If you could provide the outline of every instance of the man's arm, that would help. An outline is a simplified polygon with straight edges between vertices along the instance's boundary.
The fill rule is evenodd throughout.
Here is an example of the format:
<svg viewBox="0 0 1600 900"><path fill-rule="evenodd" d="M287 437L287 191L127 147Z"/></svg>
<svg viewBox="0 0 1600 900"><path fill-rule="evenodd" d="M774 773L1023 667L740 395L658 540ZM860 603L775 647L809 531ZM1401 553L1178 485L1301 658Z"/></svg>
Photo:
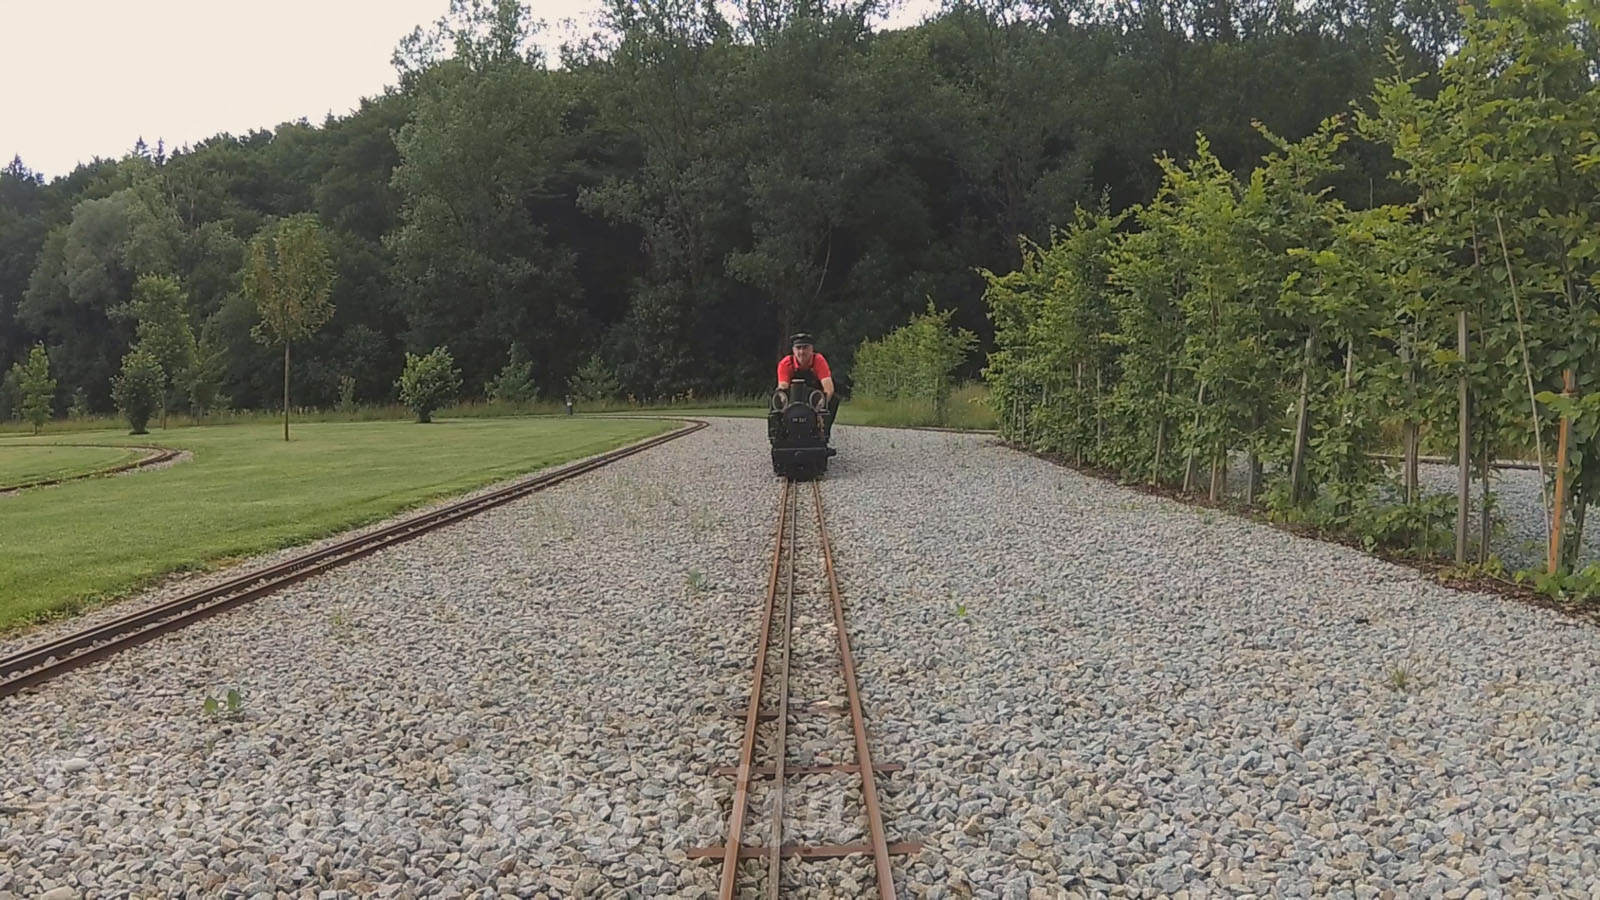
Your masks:
<svg viewBox="0 0 1600 900"><path fill-rule="evenodd" d="M821 378L821 384L826 397L831 401L834 394L834 385L832 376Z"/></svg>

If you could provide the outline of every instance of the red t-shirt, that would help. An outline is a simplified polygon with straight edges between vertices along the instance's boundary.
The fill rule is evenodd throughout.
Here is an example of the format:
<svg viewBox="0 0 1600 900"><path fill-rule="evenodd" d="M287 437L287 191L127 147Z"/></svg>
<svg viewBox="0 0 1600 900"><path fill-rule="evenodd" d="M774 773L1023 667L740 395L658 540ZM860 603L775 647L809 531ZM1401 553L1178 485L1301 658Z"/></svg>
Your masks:
<svg viewBox="0 0 1600 900"><path fill-rule="evenodd" d="M813 373L818 380L831 377L831 372L827 362L821 353L813 353L811 366L807 369L799 370ZM791 382L794 374L797 370L797 364L792 354L783 358L778 365L778 382L783 383Z"/></svg>

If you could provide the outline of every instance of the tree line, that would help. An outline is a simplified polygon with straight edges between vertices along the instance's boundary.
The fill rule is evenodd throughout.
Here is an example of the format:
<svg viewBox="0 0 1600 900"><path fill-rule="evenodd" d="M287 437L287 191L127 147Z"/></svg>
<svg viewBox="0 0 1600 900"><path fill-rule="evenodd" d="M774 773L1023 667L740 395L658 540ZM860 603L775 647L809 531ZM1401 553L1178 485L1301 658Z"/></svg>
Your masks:
<svg viewBox="0 0 1600 900"><path fill-rule="evenodd" d="M987 347L993 342L979 270L1006 271L1023 264L1018 236L1041 242L1080 205L1122 209L1150 199L1163 184L1160 152L1186 153L1201 130L1221 171L1246 170L1268 145L1250 123L1258 118L1289 139L1303 138L1396 63L1407 73L1431 72L1461 32L1460 11L1439 0L1320 2L1158 0L1097 4L1053 0L952 2L918 28L877 30L874 3L744 0L731 9L683 0L611 1L603 29L563 51L559 66L540 57L528 9L511 0L455 0L445 17L398 44L399 84L345 116L208 139L177 150L139 144L123 159L94 161L48 183L17 159L0 174L0 417L27 413L22 382L36 346L48 359L49 413L110 411L134 386L158 398L150 410L279 407L286 376L296 405L394 400L407 356L448 349L468 396L487 396L504 380L514 393L612 392L641 396L759 390L791 331L809 330L843 367L857 348L933 302ZM260 339L264 314L248 288L253 254L289 222L312 221L327 250L327 320L285 346ZM1333 190L1346 199L1394 199L1386 153L1344 148Z"/></svg>
<svg viewBox="0 0 1600 900"><path fill-rule="evenodd" d="M1226 500L1231 459L1243 500L1275 515L1417 554L1453 553L1458 565L1490 563L1493 499L1486 474L1495 460L1525 454L1538 460L1544 477L1548 553L1536 581L1551 594L1600 595L1600 565L1577 566L1587 512L1600 494L1600 72L1600 10L1570 0L1499 0L1482 10L1465 7L1462 43L1436 73L1395 73L1378 79L1350 110L1296 141L1261 132L1274 148L1247 172L1233 173L1203 136L1189 161L1162 160L1162 185L1151 200L1126 210L1084 209L1046 243L1030 245L1020 268L988 277L987 297L997 334L986 372L1007 434L1018 442L1144 481ZM1339 195L1342 161L1353 144L1379 149L1393 159L1394 202L1359 204ZM1426 494L1419 483L1418 460L1425 445L1460 464L1456 495ZM1395 480L1374 456L1391 448L1402 458ZM1468 494L1473 473L1481 480L1479 498Z"/></svg>

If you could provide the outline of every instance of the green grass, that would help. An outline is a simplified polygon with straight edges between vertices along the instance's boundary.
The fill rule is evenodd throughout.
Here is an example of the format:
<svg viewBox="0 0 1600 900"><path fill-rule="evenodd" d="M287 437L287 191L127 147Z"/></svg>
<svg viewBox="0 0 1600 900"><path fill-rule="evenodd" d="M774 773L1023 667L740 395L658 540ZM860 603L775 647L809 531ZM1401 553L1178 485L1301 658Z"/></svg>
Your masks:
<svg viewBox="0 0 1600 900"><path fill-rule="evenodd" d="M36 446L6 443L0 445L0 490L43 480L62 478L94 472L137 460L143 455L140 450L129 448L67 446Z"/></svg>
<svg viewBox="0 0 1600 900"><path fill-rule="evenodd" d="M621 400L577 404L575 410L580 416L595 413L666 413L686 415L765 417L770 394L762 393L749 395L727 394L697 397L687 394L677 402L644 404ZM858 394L841 405L839 423L875 426L925 426L938 424L930 403L908 400L882 401ZM996 429L997 421L987 404L988 388L979 382L958 386L948 403L945 428ZM532 416L565 417L565 406L550 400L521 405L481 402L457 404L435 414L439 419L479 419ZM305 410L292 413L291 426L301 423L409 421L413 414L400 405L364 406L348 413L335 410ZM200 421L189 415L172 415L169 422L172 429L220 425L281 425L281 414L267 411L239 411L211 415ZM124 421L107 415L79 419L53 421L46 426L46 436L70 435L75 443L86 432L127 431ZM0 422L0 446L31 433L31 426L21 421ZM152 423L151 434L158 436L165 432Z"/></svg>
<svg viewBox="0 0 1600 900"><path fill-rule="evenodd" d="M0 628L67 613L153 582L166 573L204 568L274 548L295 545L390 516L404 509L671 430L672 422L593 418L526 418L437 420L432 426L398 422L298 424L285 444L278 424L169 429L135 437L122 432L90 433L95 443L170 447L191 450L194 460L170 468L111 479L92 479L0 497ZM47 437L4 439L3 449L45 446Z"/></svg>
<svg viewBox="0 0 1600 900"><path fill-rule="evenodd" d="M576 404L575 411L581 414L691 409L707 410L751 406L766 407L766 396L725 395L698 397L686 395L677 403L641 404L624 399ZM538 416L565 417L565 406L558 402L545 400L526 404L514 404L480 401L456 404L437 411L434 419L473 419ZM415 414L400 404L364 405L347 412L334 409L296 409L291 416L291 428L300 423L412 421ZM169 429L225 425L264 425L283 422L281 411L241 410L210 414L202 419L188 414L172 414L169 418ZM44 427L45 437L72 434L75 439L84 432L127 431L125 419L110 415L96 415L83 418L53 420ZM0 421L0 443L12 437L32 436L32 425L20 420ZM153 435L164 431L155 420L148 426Z"/></svg>
<svg viewBox="0 0 1600 900"><path fill-rule="evenodd" d="M943 422L938 422L931 402L908 400L885 401L859 395L841 405L838 422L845 425L894 426L902 427L940 425L951 428L982 430L992 430L998 428L998 421L987 402L989 393L985 385L968 383L957 388L946 403L946 415Z"/></svg>

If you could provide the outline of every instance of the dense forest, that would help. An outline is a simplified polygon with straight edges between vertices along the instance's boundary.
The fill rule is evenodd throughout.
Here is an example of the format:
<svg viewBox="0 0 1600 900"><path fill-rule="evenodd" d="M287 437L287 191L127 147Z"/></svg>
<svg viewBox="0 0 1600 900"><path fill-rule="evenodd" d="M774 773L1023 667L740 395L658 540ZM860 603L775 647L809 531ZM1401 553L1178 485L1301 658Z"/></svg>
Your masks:
<svg viewBox="0 0 1600 900"><path fill-rule="evenodd" d="M513 356L529 361L538 390L559 395L582 368L638 396L760 389L787 333L806 328L838 363L931 301L991 345L981 270L1008 271L1022 263L1019 236L1042 242L1081 205L1115 210L1151 199L1163 179L1158 156L1190 157L1200 131L1223 168L1248 170L1269 147L1252 122L1293 140L1369 94L1376 76L1434 70L1461 30L1457 9L1436 0L1295 3L1170 0L1094 5L1055 1L954 3L914 29L875 31L873 3L750 0L728 8L682 0L610 1L603 30L548 61L536 50L529 10L511 0L454 0L447 15L397 44L398 84L345 117L213 138L175 150L140 143L121 160L97 160L46 184L17 158L0 175L0 373L43 344L55 382L55 412L112 410L112 382L139 333L141 312L164 307L135 297L142 277L180 307L195 346L185 378L238 409L279 405L282 356L254 336L260 315L241 287L252 240L292 216L320 223L334 274L331 319L303 342L291 361L295 405L330 405L348 377L360 402L392 400L405 353L448 347L472 396ZM1346 147L1335 190L1350 203L1380 202L1395 189L1386 155L1367 146ZM18 413L16 374L0 392L0 415Z"/></svg>

